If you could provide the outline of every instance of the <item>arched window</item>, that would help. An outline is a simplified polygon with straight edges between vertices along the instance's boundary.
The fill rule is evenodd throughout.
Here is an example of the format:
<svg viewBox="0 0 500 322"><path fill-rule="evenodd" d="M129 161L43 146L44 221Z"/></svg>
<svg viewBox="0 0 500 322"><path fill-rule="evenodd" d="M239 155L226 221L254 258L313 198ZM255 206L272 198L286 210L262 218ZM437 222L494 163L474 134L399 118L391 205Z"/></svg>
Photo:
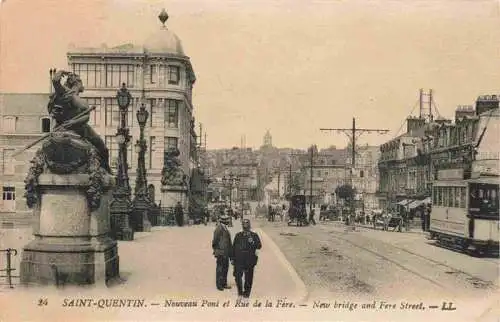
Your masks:
<svg viewBox="0 0 500 322"><path fill-rule="evenodd" d="M45 117L41 119L41 129L43 133L47 133L50 132L51 128L51 123L50 118L46 117Z"/></svg>

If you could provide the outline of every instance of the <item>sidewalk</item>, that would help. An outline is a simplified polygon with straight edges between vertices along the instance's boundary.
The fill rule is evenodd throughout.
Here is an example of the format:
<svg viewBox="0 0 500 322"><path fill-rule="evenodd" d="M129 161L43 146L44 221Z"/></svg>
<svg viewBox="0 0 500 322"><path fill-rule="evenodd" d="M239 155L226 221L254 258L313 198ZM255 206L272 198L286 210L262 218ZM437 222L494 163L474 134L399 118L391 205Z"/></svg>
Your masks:
<svg viewBox="0 0 500 322"><path fill-rule="evenodd" d="M160 302L163 310L148 310L148 319L181 319L182 316L165 316L163 305L166 300L185 301L196 301L200 303L204 299L221 303L230 299L233 305L238 297L231 266L227 277L232 289L219 292L215 286L215 259L212 254L211 245L214 223L207 226L202 225L179 227L154 227L151 233L136 233L134 241L128 242L120 241L118 248L120 259L120 274L123 282L108 288L96 288L88 289L74 288L60 289L44 288L26 290L19 286L12 290L3 288L0 292L1 321L41 319L36 312L42 309L47 314L51 312L56 320L66 319L78 312L79 320L85 317L96 321L95 308L81 308L70 310L61 310L61 305L64 298L81 298L90 297L122 299L141 298L148 302ZM263 247L259 254L259 262L255 270L253 290L249 301L283 298L293 301L299 301L306 296L305 286L273 241L261 229L255 228L262 240ZM130 308L114 308L105 310L97 310L103 319L134 319ZM198 310L187 310L183 308L168 308L169 314L195 314ZM38 308L36 304L39 297L49 298L52 307ZM136 309L136 318L143 319L146 312ZM230 228L233 237L240 228L239 223L235 223L235 227ZM18 244L10 247L23 247ZM47 320L48 314L43 319Z"/></svg>

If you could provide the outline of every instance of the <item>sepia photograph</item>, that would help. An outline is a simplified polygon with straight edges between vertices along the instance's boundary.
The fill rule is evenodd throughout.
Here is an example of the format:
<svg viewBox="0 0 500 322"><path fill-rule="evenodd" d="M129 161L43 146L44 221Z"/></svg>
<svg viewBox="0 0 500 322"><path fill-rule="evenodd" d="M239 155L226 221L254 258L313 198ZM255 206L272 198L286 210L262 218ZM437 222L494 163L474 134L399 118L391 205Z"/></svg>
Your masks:
<svg viewBox="0 0 500 322"><path fill-rule="evenodd" d="M500 0L0 0L0 295L0 321L434 321L495 322L500 318L499 272L500 96Z"/></svg>

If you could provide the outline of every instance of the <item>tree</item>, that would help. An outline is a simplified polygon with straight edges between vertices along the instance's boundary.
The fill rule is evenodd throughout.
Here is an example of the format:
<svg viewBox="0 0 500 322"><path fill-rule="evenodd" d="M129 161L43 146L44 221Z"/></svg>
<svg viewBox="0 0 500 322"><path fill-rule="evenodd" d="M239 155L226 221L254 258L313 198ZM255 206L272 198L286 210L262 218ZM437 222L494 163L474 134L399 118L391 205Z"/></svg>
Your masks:
<svg viewBox="0 0 500 322"><path fill-rule="evenodd" d="M345 185L339 186L335 189L335 192L338 197L347 201L352 201L355 195L356 191L352 186L348 184L343 184Z"/></svg>

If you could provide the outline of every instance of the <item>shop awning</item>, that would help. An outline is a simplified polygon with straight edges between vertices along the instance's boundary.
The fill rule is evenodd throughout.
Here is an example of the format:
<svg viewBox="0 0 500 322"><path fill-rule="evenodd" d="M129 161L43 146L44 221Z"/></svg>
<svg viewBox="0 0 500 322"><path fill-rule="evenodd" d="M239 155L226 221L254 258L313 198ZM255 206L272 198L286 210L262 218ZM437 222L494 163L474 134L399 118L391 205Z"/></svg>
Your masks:
<svg viewBox="0 0 500 322"><path fill-rule="evenodd" d="M402 200L395 204L400 205L401 205L403 206L409 203L411 200L405 199L403 200Z"/></svg>
<svg viewBox="0 0 500 322"><path fill-rule="evenodd" d="M431 203L431 199L429 198L427 198L423 200L416 200L408 204L407 206L409 209L413 209L418 207L422 205Z"/></svg>

